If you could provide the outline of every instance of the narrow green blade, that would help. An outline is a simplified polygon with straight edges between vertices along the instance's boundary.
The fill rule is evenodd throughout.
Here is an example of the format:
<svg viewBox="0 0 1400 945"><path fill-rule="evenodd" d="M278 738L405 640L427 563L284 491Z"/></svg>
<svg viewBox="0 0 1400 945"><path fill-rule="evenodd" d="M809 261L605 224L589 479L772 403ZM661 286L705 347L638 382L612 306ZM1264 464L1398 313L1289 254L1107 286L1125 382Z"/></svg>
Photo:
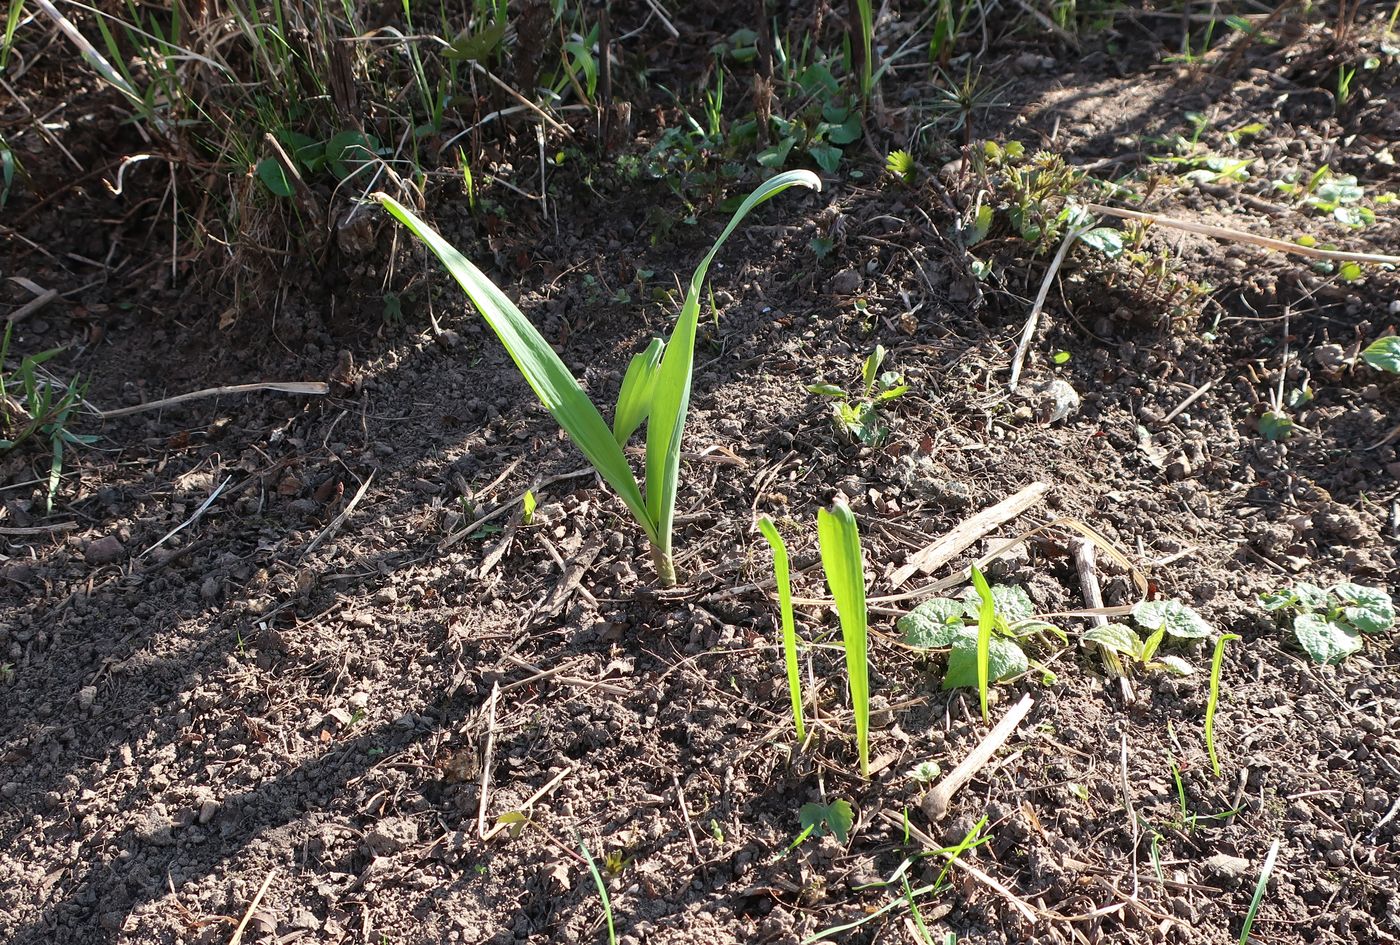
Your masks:
<svg viewBox="0 0 1400 945"><path fill-rule="evenodd" d="M691 388L695 339L700 307L699 299L709 267L722 245L752 209L794 185L821 190L821 180L810 171L796 170L777 175L760 186L742 203L693 274L679 318L665 349L648 420L645 484L647 512L656 529L660 550L670 554L681 445Z"/></svg>
<svg viewBox="0 0 1400 945"><path fill-rule="evenodd" d="M656 386L664 344L660 338L652 339L647 349L632 357L622 382L614 415L613 432L616 441L620 447L624 447L627 441L649 414Z"/></svg>
<svg viewBox="0 0 1400 945"><path fill-rule="evenodd" d="M861 774L869 777L869 707L867 610L862 553L856 520L848 505L838 502L829 509L820 509L818 513L818 536L822 563L828 585L836 602L841 626L854 713Z"/></svg>
<svg viewBox="0 0 1400 945"><path fill-rule="evenodd" d="M517 306L484 274L432 228L388 195L378 192L372 196L423 241L453 275L501 341L533 391L606 482L617 492L652 541L656 542L656 531L632 470L606 422L566 366Z"/></svg>
<svg viewBox="0 0 1400 945"><path fill-rule="evenodd" d="M800 744L806 740L791 584L789 557L785 543L775 524L769 516L765 515L758 520L760 530L770 546L774 560L774 575L779 597L781 630L791 705L797 739Z"/></svg>

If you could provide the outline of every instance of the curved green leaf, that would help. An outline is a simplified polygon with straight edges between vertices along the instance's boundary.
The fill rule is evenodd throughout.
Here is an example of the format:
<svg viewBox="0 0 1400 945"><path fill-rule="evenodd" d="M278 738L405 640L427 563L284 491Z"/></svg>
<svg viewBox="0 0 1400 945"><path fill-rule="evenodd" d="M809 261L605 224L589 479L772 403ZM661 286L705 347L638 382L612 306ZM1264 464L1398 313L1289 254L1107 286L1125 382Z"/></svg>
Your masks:
<svg viewBox="0 0 1400 945"><path fill-rule="evenodd" d="M505 347L533 391L599 473L625 503L654 545L660 537L642 496L634 474L607 424L554 350L520 310L489 278L423 221L388 195L376 192L373 197L423 241L459 283Z"/></svg>
<svg viewBox="0 0 1400 945"><path fill-rule="evenodd" d="M649 414L656 386L656 382L664 345L661 339L655 338L643 352L633 356L623 378L615 410L613 428L614 437L619 446L623 446Z"/></svg>
<svg viewBox="0 0 1400 945"><path fill-rule="evenodd" d="M727 239L753 209L794 185L821 190L821 179L809 171L797 170L777 175L761 185L744 200L694 272L680 315L662 356L648 422L645 483L647 515L655 530L654 544L668 556L672 549L672 531L681 446L692 383L695 338L700 310L700 296L710 264Z"/></svg>
<svg viewBox="0 0 1400 945"><path fill-rule="evenodd" d="M841 627L854 714L862 777L869 776L869 724L868 631L863 559L856 520L849 506L839 502L828 509L818 511L818 536L822 563L828 586L836 603Z"/></svg>

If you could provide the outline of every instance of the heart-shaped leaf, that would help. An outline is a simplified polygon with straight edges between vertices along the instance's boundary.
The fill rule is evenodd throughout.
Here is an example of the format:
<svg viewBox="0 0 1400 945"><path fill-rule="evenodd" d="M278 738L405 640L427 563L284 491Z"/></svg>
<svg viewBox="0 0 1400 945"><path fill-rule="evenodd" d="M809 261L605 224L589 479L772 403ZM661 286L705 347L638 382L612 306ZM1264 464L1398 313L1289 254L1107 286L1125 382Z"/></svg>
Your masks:
<svg viewBox="0 0 1400 945"><path fill-rule="evenodd" d="M1118 654L1134 659L1139 659L1142 651L1142 642L1136 632L1123 624L1112 623L1094 627L1084 633L1082 639L1086 642L1095 644Z"/></svg>
<svg viewBox="0 0 1400 945"><path fill-rule="evenodd" d="M1396 615L1392 598L1383 589L1343 582L1334 586L1331 591L1344 602L1343 614L1347 621L1361 631L1369 633L1381 633L1389 630L1394 623Z"/></svg>
<svg viewBox="0 0 1400 945"><path fill-rule="evenodd" d="M1294 631L1299 643L1315 662L1326 664L1337 664L1347 656L1361 649L1361 642L1359 634L1338 622L1316 614L1299 614L1294 623Z"/></svg>
<svg viewBox="0 0 1400 945"><path fill-rule="evenodd" d="M977 688L976 628L968 628L949 654L948 669L942 683L943 690L962 687ZM988 662L988 679L993 682L1017 676L1027 671L1028 661L1024 651L1014 642L994 635L989 641Z"/></svg>
<svg viewBox="0 0 1400 945"><path fill-rule="evenodd" d="M961 601L940 598L925 602L901 618L896 625L903 635L903 642L912 647L925 648L944 648L952 646L964 624L964 608Z"/></svg>
<svg viewBox="0 0 1400 945"><path fill-rule="evenodd" d="M1140 625L1149 630L1165 629L1168 635L1181 639L1202 639L1211 636L1212 628L1194 609L1176 600L1158 600L1140 603L1133 610L1133 618Z"/></svg>

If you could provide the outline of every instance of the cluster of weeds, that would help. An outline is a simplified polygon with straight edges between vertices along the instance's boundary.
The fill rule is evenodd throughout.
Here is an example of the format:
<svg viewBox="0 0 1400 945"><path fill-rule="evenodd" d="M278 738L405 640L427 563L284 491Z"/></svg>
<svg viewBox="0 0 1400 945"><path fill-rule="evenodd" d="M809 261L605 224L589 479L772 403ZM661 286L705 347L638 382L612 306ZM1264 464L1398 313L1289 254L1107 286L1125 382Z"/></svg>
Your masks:
<svg viewBox="0 0 1400 945"><path fill-rule="evenodd" d="M46 511L51 511L58 490L66 449L95 442L96 436L75 433L70 427L82 403L87 386L76 377L65 385L46 378L40 373L40 366L59 353L60 348L22 357L17 366L11 368L8 359L13 327L11 322L0 339L0 456L32 441L43 441L47 446L50 458L46 489Z"/></svg>
<svg viewBox="0 0 1400 945"><path fill-rule="evenodd" d="M906 394L910 389L902 374L896 371L880 371L886 356L886 349L878 344L862 365L862 386L854 394L835 384L819 383L808 385L806 389L812 393L833 399L832 409L834 423L839 433L850 441L873 447L882 445L889 435L889 428L881 419L878 412L881 406Z"/></svg>
<svg viewBox="0 0 1400 945"><path fill-rule="evenodd" d="M1300 581L1287 588L1261 596L1260 601L1265 610L1276 614L1289 625L1299 645L1317 663L1335 665L1363 648L1365 638L1387 632L1395 624L1396 614L1393 600L1384 589L1347 582L1342 582L1326 588Z"/></svg>

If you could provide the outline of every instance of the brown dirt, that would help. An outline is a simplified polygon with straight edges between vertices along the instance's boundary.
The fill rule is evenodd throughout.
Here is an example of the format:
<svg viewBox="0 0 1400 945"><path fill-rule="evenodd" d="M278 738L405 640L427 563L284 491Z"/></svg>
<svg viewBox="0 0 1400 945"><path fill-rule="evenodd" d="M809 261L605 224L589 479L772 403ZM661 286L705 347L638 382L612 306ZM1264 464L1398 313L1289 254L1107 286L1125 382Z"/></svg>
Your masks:
<svg viewBox="0 0 1400 945"><path fill-rule="evenodd" d="M599 897L577 854L579 840L621 866L607 883L622 942L792 943L870 915L903 889L867 889L921 848L880 818L890 812L952 845L985 816L990 840L966 859L1030 906L1032 923L987 883L958 870L920 909L937 942L950 930L965 942L1235 942L1269 843L1283 844L1254 934L1258 942L1388 942L1399 936L1400 677L1391 636L1337 668L1312 666L1255 603L1256 595L1297 577L1396 586L1397 442L1378 444L1400 417L1400 384L1362 366L1327 373L1311 356L1325 342L1352 347L1395 324L1400 282L1393 272L1341 284L1293 260L1161 233L1185 274L1216 286L1200 317L1174 325L1101 267L1074 258L1041 323L1023 392L1006 393L1006 367L1045 266L999 241L1000 276L978 291L951 240L947 190L932 173L907 190L868 175L770 205L728 245L712 278L723 314L700 344L680 508L681 589L654 592L644 542L519 379L496 341L422 255L399 240L393 284L403 300L402 324L380 322L378 286L391 250L386 226L374 252L318 275L263 322L245 311L228 333L210 308L161 276L159 234L92 179L33 212L17 197L4 271L73 294L18 327L19 350L76 344L56 368L91 378L90 401L112 407L195 387L267 377L336 380L331 397L205 401L99 425L102 442L77 454L51 520L33 483L45 460L27 453L0 466L1 527L0 540L0 660L0 940L11 942L227 942L265 882L244 942L604 942ZM1213 778L1200 735L1207 678L1139 677L1131 703L1078 646L1035 648L1041 670L994 690L993 719L1028 692L1033 714L937 825L923 821L909 768L929 758L949 769L986 734L973 695L940 691L942 664L896 645L892 614L875 615L876 775L857 778L838 651L810 647L819 734L803 752L792 747L772 602L755 590L770 559L750 524L763 511L780 520L799 565L815 561L815 509L841 492L861 519L873 595L917 546L1035 480L1054 488L1017 527L1068 515L1102 532L1150 574L1155 593L1184 600L1243 641L1227 650L1217 734L1224 774ZM1183 111L1209 109L1211 146L1228 150L1227 129L1261 118L1270 131L1239 149L1263 163L1248 185L1160 195L1162 210L1287 237L1303 231L1374 252L1399 243L1393 209L1354 234L1289 208L1266 214L1271 175L1328 162L1378 193L1396 188L1396 167L1375 157L1397 143L1394 58L1337 117L1319 93L1332 78L1322 37L1248 51L1232 82L1156 63L1162 42L1148 17L1119 25L1124 52L1084 56L1014 36L992 49L1012 101L976 131L1057 148L1078 165L1133 155L1145 137L1183 128ZM683 280L724 217L713 207L654 246L649 211L677 203L665 186L601 168L588 180L559 171L548 217L508 194L488 236L445 200L435 222L505 283L592 390L609 400L629 354L670 323L667 306L607 301L648 269L655 287ZM914 389L889 408L890 442L876 451L842 442L808 382L852 383L876 342ZM997 564L999 580L1025 584L1044 613L1082 606L1073 564L1057 537ZM1255 427L1288 347L1290 387L1311 376L1317 394L1287 444L1265 443ZM790 852L803 802L847 798L858 812L852 841L811 840ZM1082 409L1061 423L1042 423L1032 387L1056 376L1082 393ZM833 942L916 941L899 906ZM518 839L477 833L545 789ZM804 610L801 632L813 643L840 641L831 613ZM66 145L101 167L103 138L73 130ZM505 505L504 515L449 545L466 520ZM934 882L942 864L926 858L908 871L915 888ZM526 526L515 498L533 486L541 507ZM1206 380L1213 388L1168 424L1161 420ZM1130 583L1109 569L1109 602L1131 600ZM797 593L823 596L819 571L807 568ZM221 488L201 519L157 545ZM820 234L835 245L820 263L807 247ZM895 77L886 100L922 90Z"/></svg>

